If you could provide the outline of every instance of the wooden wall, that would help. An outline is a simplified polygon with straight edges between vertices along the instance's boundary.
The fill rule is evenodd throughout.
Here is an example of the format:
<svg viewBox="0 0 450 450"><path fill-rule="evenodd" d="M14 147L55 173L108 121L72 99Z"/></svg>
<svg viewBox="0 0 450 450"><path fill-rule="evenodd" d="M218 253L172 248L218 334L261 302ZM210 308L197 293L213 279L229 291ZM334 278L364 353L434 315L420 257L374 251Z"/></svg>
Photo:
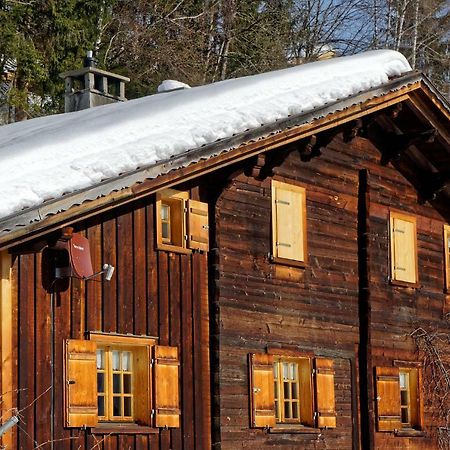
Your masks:
<svg viewBox="0 0 450 450"><path fill-rule="evenodd" d="M45 268L45 253L20 254L14 257L12 283L17 327L14 333L14 349L13 358L17 358L17 370L13 372L16 389L14 401L22 418L13 435L13 448L30 449L53 440L55 449L125 449L167 450L207 448L210 440L208 332L207 256L197 253L189 255L155 251L153 198L123 209L115 210L87 222L75 225L75 230L84 233L90 241L94 270L98 270L104 262L113 264L116 270L110 282L82 281L73 278L68 288L55 294L53 301L54 326L52 330L52 302L50 294L44 289L42 275ZM159 430L150 434L96 434L78 429L64 429L63 424L63 341L68 338L82 339L86 330L157 336L161 345L179 346L181 367L181 429ZM49 444L38 448L50 448Z"/></svg>
<svg viewBox="0 0 450 450"><path fill-rule="evenodd" d="M268 254L271 250L271 224L270 177L258 182L242 167L230 176L216 203L215 214L218 252L214 259L214 299L215 323L213 340L216 351L214 405L213 413L216 430L213 438L216 449L258 448L347 449L358 448L359 438L365 443L364 448L415 449L437 448L433 439L432 411L425 396L426 437L416 438L397 437L390 433L375 433L373 369L376 365L392 365L394 359L417 360L416 347L409 335L419 323L431 327L443 326L442 313L444 303L442 227L445 220L429 204L419 206L416 191L394 168L380 166L380 153L369 140L359 137L346 144L340 133L322 151L322 155L304 163L295 149L273 170L275 179L303 184L307 193L308 263L305 268L287 267L269 262ZM266 431L249 427L249 388L247 355L273 346L291 348L333 358L336 364L337 428L316 434L271 434ZM389 284L388 210L390 206L417 216L420 285L418 289L395 287ZM368 406L370 438L360 430L358 383L358 347L361 332L369 336L368 371L363 371L368 381ZM360 328L361 234L361 220L367 221L368 232L369 316L364 330ZM361 215L361 171L368 174L367 214Z"/></svg>

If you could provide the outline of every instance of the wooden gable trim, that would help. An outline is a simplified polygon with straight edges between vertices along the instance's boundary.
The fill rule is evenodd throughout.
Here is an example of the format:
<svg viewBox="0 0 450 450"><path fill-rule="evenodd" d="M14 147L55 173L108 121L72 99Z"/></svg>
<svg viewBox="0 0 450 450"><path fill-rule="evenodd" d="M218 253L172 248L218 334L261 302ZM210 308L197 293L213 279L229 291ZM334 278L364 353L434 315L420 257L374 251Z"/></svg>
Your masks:
<svg viewBox="0 0 450 450"><path fill-rule="evenodd" d="M336 112L326 114L320 119L308 121L308 115L304 119L306 123L288 128L278 132L274 130L270 135L243 145L237 140L231 141L231 146L238 146L232 150L224 151L218 156L198 161L187 166L139 183L135 183L132 187L122 189L89 201L83 197L86 192L66 196L73 199L73 205L78 204L56 214L51 215L37 222L24 226L12 231L0 238L0 248L5 249L40 236L79 220L83 220L108 210L131 202L159 191L193 179L200 176L229 165L271 150L358 119L359 118L408 100L414 91L424 89L417 77L409 85L353 105ZM236 137L247 142L256 137L246 136ZM39 214L45 211L46 207L37 208ZM52 209L56 209L59 200L52 204ZM317 116L321 111L314 111L310 116ZM357 103L357 96L353 99ZM67 205L67 198L63 201ZM428 96L427 91L422 91Z"/></svg>

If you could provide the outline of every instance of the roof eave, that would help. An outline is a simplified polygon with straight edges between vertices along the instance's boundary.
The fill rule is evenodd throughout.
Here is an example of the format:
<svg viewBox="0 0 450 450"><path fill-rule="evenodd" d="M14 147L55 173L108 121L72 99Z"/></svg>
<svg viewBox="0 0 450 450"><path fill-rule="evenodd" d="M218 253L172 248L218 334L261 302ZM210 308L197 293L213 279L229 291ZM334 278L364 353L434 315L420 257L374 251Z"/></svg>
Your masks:
<svg viewBox="0 0 450 450"><path fill-rule="evenodd" d="M294 116L241 133L229 138L184 153L169 159L105 181L87 189L66 195L58 199L48 201L38 207L27 209L19 213L7 217L0 221L0 248L6 248L36 237L72 222L89 217L107 209L124 204L168 187L257 154L325 130L405 100L409 92L419 89L424 79L423 75L417 72L411 72L403 76L392 80L381 87L363 92L311 112ZM439 98L448 108L450 107L443 99Z"/></svg>

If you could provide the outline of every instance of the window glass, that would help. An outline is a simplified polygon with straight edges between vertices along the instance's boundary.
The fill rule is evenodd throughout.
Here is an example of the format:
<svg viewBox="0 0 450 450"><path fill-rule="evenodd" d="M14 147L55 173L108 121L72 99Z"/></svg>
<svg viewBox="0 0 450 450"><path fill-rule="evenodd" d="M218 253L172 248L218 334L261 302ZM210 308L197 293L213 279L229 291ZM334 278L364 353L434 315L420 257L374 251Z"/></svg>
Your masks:
<svg viewBox="0 0 450 450"><path fill-rule="evenodd" d="M97 350L97 380L98 402L98 415L102 420L127 421L131 421L133 414L133 354L131 351L118 348L105 347Z"/></svg>
<svg viewBox="0 0 450 450"><path fill-rule="evenodd" d="M299 372L299 364L298 360L286 359L288 360L279 359L274 364L274 394L276 421L280 423L301 423L301 410L300 406L301 402L301 391ZM304 391L308 390L309 386L304 386Z"/></svg>

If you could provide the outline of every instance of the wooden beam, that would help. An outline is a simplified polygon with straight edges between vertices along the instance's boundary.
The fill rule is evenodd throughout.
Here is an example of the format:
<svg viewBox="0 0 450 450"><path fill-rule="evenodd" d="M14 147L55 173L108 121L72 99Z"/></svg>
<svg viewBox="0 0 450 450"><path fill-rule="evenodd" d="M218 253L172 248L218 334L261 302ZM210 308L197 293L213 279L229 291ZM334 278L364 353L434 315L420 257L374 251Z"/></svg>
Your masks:
<svg viewBox="0 0 450 450"><path fill-rule="evenodd" d="M1 415L3 423L13 415L13 341L12 337L13 329L13 309L11 271L12 263L12 257L6 250L0 253L0 306L1 360L1 385L2 399L1 406L2 410ZM6 432L2 438L2 444L4 448L14 448L13 441L12 432Z"/></svg>
<svg viewBox="0 0 450 450"><path fill-rule="evenodd" d="M427 131L403 133L404 134L387 133L386 141L389 143L389 147L384 150L381 160L382 165L386 165L393 160L398 160L407 149L413 145L424 143L433 143L438 133L436 129L432 128Z"/></svg>

